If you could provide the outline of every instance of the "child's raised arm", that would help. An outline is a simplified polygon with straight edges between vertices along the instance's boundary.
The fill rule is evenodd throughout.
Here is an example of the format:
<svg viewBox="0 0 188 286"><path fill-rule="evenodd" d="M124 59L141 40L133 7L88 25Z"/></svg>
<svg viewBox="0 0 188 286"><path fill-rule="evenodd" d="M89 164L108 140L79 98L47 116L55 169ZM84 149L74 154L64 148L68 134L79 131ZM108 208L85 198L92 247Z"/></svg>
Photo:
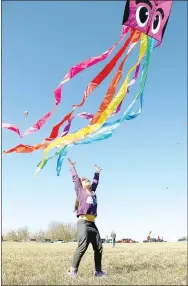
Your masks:
<svg viewBox="0 0 188 286"><path fill-rule="evenodd" d="M77 163L73 162L69 159L68 158L71 168L71 170L70 168L72 175L72 179L74 183L75 187L75 190L78 195L78 193L81 187L81 183L76 170L74 165Z"/></svg>
<svg viewBox="0 0 188 286"><path fill-rule="evenodd" d="M91 189L93 189L91 190L95 192L97 188L99 182L99 178L100 172L102 169L99 167L95 165L96 170L94 176L92 185Z"/></svg>

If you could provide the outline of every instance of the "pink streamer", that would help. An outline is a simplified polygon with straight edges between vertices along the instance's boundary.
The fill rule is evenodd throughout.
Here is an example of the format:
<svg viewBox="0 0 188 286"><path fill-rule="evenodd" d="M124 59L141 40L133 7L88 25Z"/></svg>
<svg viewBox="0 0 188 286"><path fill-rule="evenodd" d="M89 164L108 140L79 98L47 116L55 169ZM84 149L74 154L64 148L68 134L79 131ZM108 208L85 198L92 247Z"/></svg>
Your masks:
<svg viewBox="0 0 188 286"><path fill-rule="evenodd" d="M5 128L10 130L16 133L22 138L22 137L18 128L18 127L15 126L15 125L7 123L2 123L2 128Z"/></svg>
<svg viewBox="0 0 188 286"><path fill-rule="evenodd" d="M65 76L58 87L54 90L55 102L55 106L53 110L49 112L39 120L38 119L37 123L24 132L23 136L39 131L43 126L49 119L55 111L58 105L60 104L61 100L62 90L63 86L66 82L70 80L79 73L84 70L104 60L108 57L109 57L112 52L116 46L120 43L125 36L129 30L129 27L125 26L122 26L122 31L121 33L120 40L117 42L110 48L107 51L100 55L95 57L90 57L89 59L85 60L78 64L73 66ZM20 131L16 126L11 124L5 123L2 127L10 130L15 132L21 137L22 137Z"/></svg>

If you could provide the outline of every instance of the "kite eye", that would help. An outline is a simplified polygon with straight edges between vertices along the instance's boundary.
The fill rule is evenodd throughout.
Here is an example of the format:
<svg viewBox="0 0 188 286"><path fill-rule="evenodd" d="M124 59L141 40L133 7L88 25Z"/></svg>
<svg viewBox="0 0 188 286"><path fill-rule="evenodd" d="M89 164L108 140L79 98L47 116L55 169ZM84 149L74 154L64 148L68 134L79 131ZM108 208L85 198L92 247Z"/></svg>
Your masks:
<svg viewBox="0 0 188 286"><path fill-rule="evenodd" d="M136 20L139 26L142 27L146 26L147 23L149 19L149 10L144 6L140 6L136 11Z"/></svg>
<svg viewBox="0 0 188 286"><path fill-rule="evenodd" d="M160 14L159 16L158 14L154 17L152 25L152 32L153 34L157 34L160 28L161 20Z"/></svg>

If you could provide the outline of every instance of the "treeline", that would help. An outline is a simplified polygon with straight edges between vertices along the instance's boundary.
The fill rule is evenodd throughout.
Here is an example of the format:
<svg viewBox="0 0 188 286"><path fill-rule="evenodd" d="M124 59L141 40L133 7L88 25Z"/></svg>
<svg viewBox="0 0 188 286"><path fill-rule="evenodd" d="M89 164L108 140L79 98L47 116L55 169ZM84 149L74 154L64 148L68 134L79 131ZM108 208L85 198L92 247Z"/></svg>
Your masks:
<svg viewBox="0 0 188 286"><path fill-rule="evenodd" d="M188 241L187 236L183 236L185 237L181 237L180 239L177 240L180 241Z"/></svg>
<svg viewBox="0 0 188 286"><path fill-rule="evenodd" d="M45 230L41 230L37 232L33 233L30 232L28 227L27 226L13 230L8 231L7 233L3 235L2 239L8 241L28 241L31 239L36 239L36 241L40 241L42 240L49 239L53 241L56 240L63 240L66 242L77 240L77 232L76 225L74 224L66 224L61 222L55 221L51 221L48 225L48 229L44 231Z"/></svg>

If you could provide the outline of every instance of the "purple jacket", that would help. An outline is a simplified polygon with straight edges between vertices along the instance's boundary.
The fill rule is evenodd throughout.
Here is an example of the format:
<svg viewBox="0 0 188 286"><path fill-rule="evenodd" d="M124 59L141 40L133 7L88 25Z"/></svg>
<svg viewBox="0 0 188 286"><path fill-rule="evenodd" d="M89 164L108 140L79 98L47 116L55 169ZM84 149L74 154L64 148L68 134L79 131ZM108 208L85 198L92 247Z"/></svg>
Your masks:
<svg viewBox="0 0 188 286"><path fill-rule="evenodd" d="M92 186L91 185L92 194L88 194L88 192L83 188L79 177L74 166L71 166L72 178L75 185L75 189L78 201L79 201L79 204L77 212L77 217L79 217L79 215L83 215L87 214L97 216L97 197L95 193L96 189L98 185L99 179L99 173L95 173L94 176Z"/></svg>

